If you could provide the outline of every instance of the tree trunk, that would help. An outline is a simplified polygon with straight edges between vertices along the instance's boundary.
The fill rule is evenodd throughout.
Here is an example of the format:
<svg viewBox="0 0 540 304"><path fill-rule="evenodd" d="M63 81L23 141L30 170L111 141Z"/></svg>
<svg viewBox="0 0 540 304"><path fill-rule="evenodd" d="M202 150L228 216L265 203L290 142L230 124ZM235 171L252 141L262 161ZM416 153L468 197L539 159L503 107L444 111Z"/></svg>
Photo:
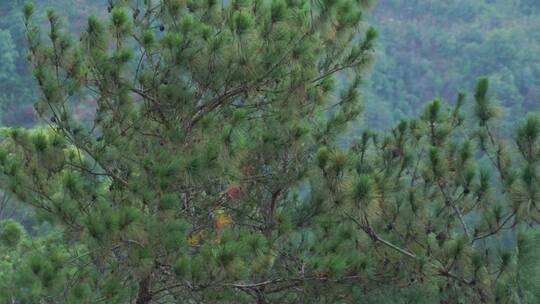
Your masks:
<svg viewBox="0 0 540 304"><path fill-rule="evenodd" d="M272 193L271 200L271 204L270 204L266 220L266 224L265 231L266 236L270 236L272 232L272 230L275 224L275 213L277 206L277 201L279 196L283 190L283 188L278 188L277 190Z"/></svg>
<svg viewBox="0 0 540 304"><path fill-rule="evenodd" d="M151 286L151 273L150 273L142 279L139 283L139 288L138 295L136 300L136 304L146 304L150 303L152 299Z"/></svg>

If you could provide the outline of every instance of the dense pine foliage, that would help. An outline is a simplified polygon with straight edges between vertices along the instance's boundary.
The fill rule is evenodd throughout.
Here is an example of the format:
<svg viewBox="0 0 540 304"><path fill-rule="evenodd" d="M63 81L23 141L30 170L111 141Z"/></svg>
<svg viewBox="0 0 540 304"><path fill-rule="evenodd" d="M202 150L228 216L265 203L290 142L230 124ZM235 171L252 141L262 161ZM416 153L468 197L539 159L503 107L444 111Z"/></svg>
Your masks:
<svg viewBox="0 0 540 304"><path fill-rule="evenodd" d="M407 116L383 132L357 126L363 107L361 95L370 99L378 93L365 88L371 65L380 55L377 31L364 21L371 7L369 1L343 0L188 0L111 1L80 25L72 24L70 8L47 9L27 3L21 12L22 28L37 92L14 92L15 96L38 96L33 108L41 123L33 128L0 128L0 186L5 193L0 209L2 216L9 197L32 211L32 222L22 224L12 219L0 220L0 303L524 303L540 302L540 206L540 117L531 113L510 130L504 116L506 104L497 102L502 80L476 79L475 72L463 71L463 77L473 84L469 94L452 92L452 103L435 99L417 111L411 102ZM18 52L4 52L6 76L25 77L16 71ZM535 2L520 1L520 14L535 15ZM439 84L432 79L422 79L423 84L437 92ZM405 85L402 94L414 94L418 87ZM390 73L382 84L395 84ZM371 80L383 77L377 70ZM384 4L398 6L399 0Z"/></svg>
<svg viewBox="0 0 540 304"><path fill-rule="evenodd" d="M540 50L540 2L533 0L454 0L450 1L428 0L382 0L377 2L365 18L381 32L376 44L376 63L366 77L362 90L365 103L365 125L379 129L387 130L400 119L418 114L429 100L437 96L448 102L453 102L457 91L472 90L477 77L490 76L493 95L504 109L502 122L510 128L529 111L538 111L537 101L540 95L538 88L540 82L539 61L537 54ZM0 50L3 57L0 61L0 110L0 124L11 126L32 126L35 122L32 105L39 97L26 61L26 48L22 23L23 0L11 0L0 3ZM106 18L108 0L41 0L36 2L37 9L43 12L50 6L60 10L68 25L67 30L77 33L82 30L87 16L94 14ZM79 105L79 116L86 116L93 101L87 100ZM43 21L42 25L46 26L44 15L35 16Z"/></svg>

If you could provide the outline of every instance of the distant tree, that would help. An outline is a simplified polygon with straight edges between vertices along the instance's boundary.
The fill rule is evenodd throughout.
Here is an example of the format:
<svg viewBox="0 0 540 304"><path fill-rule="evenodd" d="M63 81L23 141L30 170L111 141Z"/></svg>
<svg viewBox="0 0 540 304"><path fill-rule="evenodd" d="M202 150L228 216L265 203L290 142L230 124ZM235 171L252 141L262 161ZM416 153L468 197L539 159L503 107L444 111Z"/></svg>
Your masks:
<svg viewBox="0 0 540 304"><path fill-rule="evenodd" d="M14 44L11 36L8 31L2 30L0 33L0 41L2 41L2 44L0 44L0 59L2 63L0 67L0 80L3 85L5 85L5 83L15 71L15 65L16 53Z"/></svg>
<svg viewBox="0 0 540 304"><path fill-rule="evenodd" d="M56 11L48 11L50 30L46 38L32 20L33 6L27 5L24 10L31 61L43 96L35 107L46 126L34 130L4 129L0 152L1 186L35 209L39 218L54 225L61 233L38 239L36 247L26 246L23 232L13 222L0 236L7 241L2 250L17 257L0 271L10 273L11 281L0 280L7 300L31 303L363 303L479 303L538 302L539 233L533 228L540 215L537 205L540 119L531 115L517 130L515 143L501 141L496 121L498 111L490 98L487 79L479 80L467 120L462 112L466 99L462 94L452 109L435 99L419 117L401 121L388 135L365 131L346 150L339 139L361 110L358 88L370 59L376 32L361 25L365 3L351 0L195 1L112 1L107 23L92 16L80 39L72 39L62 27ZM93 120L87 125L72 118L78 96L90 94L98 101ZM334 87L340 73L349 73L350 82ZM517 241L505 235L520 228Z"/></svg>
<svg viewBox="0 0 540 304"><path fill-rule="evenodd" d="M21 107L20 103L27 103L29 89L30 77L25 78L18 74L18 66L20 54L12 36L10 31L6 30L0 30L0 112L1 110L0 117L5 123L6 121L13 123L13 119L5 118L8 116L14 117L13 113L16 107ZM30 115L25 115L28 117L32 117L32 107L29 105ZM19 119L22 123L24 125L23 119Z"/></svg>

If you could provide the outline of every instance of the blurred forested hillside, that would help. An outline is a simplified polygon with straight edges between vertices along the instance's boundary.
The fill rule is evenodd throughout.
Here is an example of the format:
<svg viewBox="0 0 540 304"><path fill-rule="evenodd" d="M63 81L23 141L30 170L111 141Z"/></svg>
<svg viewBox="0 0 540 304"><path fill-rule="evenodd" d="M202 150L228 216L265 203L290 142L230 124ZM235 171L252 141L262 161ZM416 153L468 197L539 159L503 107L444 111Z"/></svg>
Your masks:
<svg viewBox="0 0 540 304"><path fill-rule="evenodd" d="M425 103L435 96L452 102L460 90L470 91L470 86L479 76L488 76L491 80L493 91L500 105L505 108L504 121L511 125L529 111L538 111L540 73L540 0L379 0L368 20L380 31L377 59L363 92L366 109L364 116L371 127L384 129L400 118L417 113ZM0 119L1 125L16 126L27 126L33 123L33 104L36 98L33 82L26 63L21 10L24 0L1 0L0 5ZM107 0L37 0L38 8L55 7L61 9L73 31L78 31L85 22L85 16L107 5Z"/></svg>
<svg viewBox="0 0 540 304"><path fill-rule="evenodd" d="M35 121L33 106L38 94L27 63L22 10L25 0L0 0L0 124L6 126L31 126ZM47 8L56 8L60 10L65 18L64 22L75 32L81 29L86 23L86 16L106 5L106 0L41 0L36 2L36 8L42 11ZM42 14L43 26L47 25Z"/></svg>
<svg viewBox="0 0 540 304"><path fill-rule="evenodd" d="M369 85L372 89L367 95L367 119L373 127L384 128L391 121L417 113L428 100L436 96L451 102L455 99L459 90L469 90L475 79L483 75L488 76L491 80L493 91L500 105L505 108L504 120L511 125L529 111L537 111L540 97L540 0L381 0L375 8L370 20L380 32L378 57Z"/></svg>

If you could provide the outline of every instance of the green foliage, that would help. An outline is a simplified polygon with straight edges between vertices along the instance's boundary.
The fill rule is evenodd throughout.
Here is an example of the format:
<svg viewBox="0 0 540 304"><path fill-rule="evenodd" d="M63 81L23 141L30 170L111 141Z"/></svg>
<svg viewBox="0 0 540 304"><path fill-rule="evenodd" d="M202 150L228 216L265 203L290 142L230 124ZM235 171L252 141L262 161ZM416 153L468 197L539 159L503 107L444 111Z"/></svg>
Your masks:
<svg viewBox="0 0 540 304"><path fill-rule="evenodd" d="M489 120L495 117L495 111L493 107L492 103L489 102L489 96L487 95L489 86L487 78L482 78L477 81L476 91L474 95L475 99L475 113L480 122L481 126L485 125Z"/></svg>
<svg viewBox="0 0 540 304"><path fill-rule="evenodd" d="M284 19L287 12L287 4L282 0L273 0L271 6L271 18L272 22L278 22Z"/></svg>
<svg viewBox="0 0 540 304"><path fill-rule="evenodd" d="M530 231L522 232L518 237L518 245L517 264L518 269L516 283L518 289L519 297L523 299L524 302L531 303L536 302L540 300L540 286L539 282L540 264L540 248L539 243L540 239L540 235L538 231Z"/></svg>
<svg viewBox="0 0 540 304"><path fill-rule="evenodd" d="M439 98L428 104L417 118L402 119L391 131L380 134L366 129L347 146L341 141L362 110L360 91L365 68L371 63L377 31L362 22L366 1L232 1L110 1L106 21L91 16L76 39L66 28L59 13L47 11L48 27L39 26L41 13L25 13L30 62L41 93L35 108L46 125L35 129L2 129L0 148L0 186L28 206L50 227L49 233L28 239L19 225L12 221L4 222L0 235L7 246L0 246L0 286L2 301L72 303L184 303L488 303L529 302L537 300L537 233L527 231L514 242L513 227L534 226L539 219L539 120L532 115L516 129L515 143L504 138L487 78L478 80L473 102L459 93L456 106L448 108ZM78 119L78 104L90 95L95 107L87 121ZM475 115L463 116L463 109L472 109Z"/></svg>
<svg viewBox="0 0 540 304"><path fill-rule="evenodd" d="M24 254L27 282L36 287L30 299L53 297L55 301L68 302L79 296L83 302L105 301L118 304L132 297L142 304L159 297L170 303L186 297L199 301L251 301L250 293L234 285L263 280L275 274L283 278L274 283L282 284L299 278L283 254L294 249L311 259L300 241L290 242L295 208L289 201L308 177L309 168L304 166L323 145L329 147L325 168L333 178L343 175L348 164L348 153L334 147L339 135L360 112L358 88L361 70L370 60L374 31L363 26L359 20L364 7L352 1L321 5L304 1L234 1L217 10L216 2L191 1L184 3L168 1L136 7L128 1L112 2L109 8L108 23L91 16L78 39L72 38L59 14L52 10L47 13L48 29L42 31L29 7L25 9L30 58L42 96L34 109L51 125L39 130L15 129L7 132L1 146L5 154L2 170L6 188L62 232L56 244L59 258L51 251L30 250ZM320 272L332 279L349 274L349 263L356 269L364 269L365 262L345 254L356 237L351 227L337 231L345 244L332 243L316 250L315 265L304 265L309 278ZM78 100L89 94L96 103L90 122L79 122L76 116ZM333 89L333 79L343 69L359 75L344 89ZM86 274L88 279L69 284L64 274L74 272ZM189 291L185 286L209 286L212 292ZM342 247L340 255L325 257L327 248ZM61 245L83 248L87 253L62 251ZM311 236L311 246L327 236Z"/></svg>
<svg viewBox="0 0 540 304"><path fill-rule="evenodd" d="M20 224L12 220L6 220L0 223L0 244L10 247L14 247L18 245L21 240L24 236L24 228L22 228Z"/></svg>

